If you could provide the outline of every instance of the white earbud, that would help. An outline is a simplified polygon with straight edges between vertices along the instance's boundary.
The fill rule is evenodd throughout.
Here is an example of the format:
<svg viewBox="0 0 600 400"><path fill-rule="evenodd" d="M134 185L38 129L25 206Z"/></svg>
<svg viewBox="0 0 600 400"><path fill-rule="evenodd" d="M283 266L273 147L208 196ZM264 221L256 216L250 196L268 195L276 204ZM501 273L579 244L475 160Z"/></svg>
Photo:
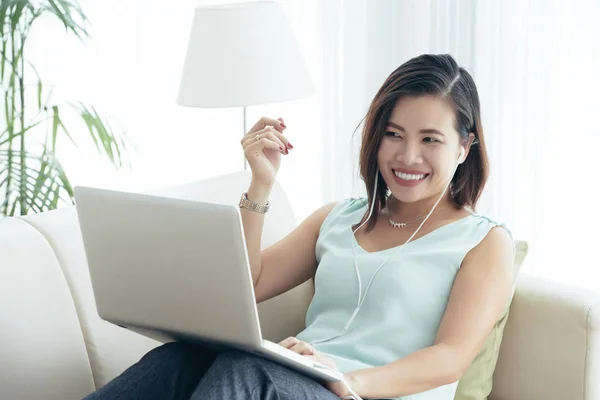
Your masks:
<svg viewBox="0 0 600 400"><path fill-rule="evenodd" d="M458 159L458 161L456 162L460 163L464 161L465 150L462 146L460 152Z"/></svg>

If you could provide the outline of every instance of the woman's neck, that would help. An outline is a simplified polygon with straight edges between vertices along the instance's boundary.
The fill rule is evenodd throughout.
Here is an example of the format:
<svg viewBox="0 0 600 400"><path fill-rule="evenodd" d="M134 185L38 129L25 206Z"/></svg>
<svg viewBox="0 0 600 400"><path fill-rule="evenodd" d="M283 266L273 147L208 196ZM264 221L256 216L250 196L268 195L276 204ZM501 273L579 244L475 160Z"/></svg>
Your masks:
<svg viewBox="0 0 600 400"><path fill-rule="evenodd" d="M402 222L428 214L440 196L438 195L429 198L409 203L401 202L392 195L388 199L386 212L388 212L391 219L398 222ZM451 198L450 194L448 192L440 201L435 210L440 210L441 208L445 208L449 209L454 202Z"/></svg>

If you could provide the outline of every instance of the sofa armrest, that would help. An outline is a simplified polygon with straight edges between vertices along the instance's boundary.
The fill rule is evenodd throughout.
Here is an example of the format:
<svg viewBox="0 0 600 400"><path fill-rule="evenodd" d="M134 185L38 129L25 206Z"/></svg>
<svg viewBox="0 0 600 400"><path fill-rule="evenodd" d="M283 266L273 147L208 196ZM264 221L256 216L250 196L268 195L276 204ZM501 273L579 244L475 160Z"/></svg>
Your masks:
<svg viewBox="0 0 600 400"><path fill-rule="evenodd" d="M600 294L522 274L519 280L506 326L498 363L494 377L494 385L490 400L600 400Z"/></svg>

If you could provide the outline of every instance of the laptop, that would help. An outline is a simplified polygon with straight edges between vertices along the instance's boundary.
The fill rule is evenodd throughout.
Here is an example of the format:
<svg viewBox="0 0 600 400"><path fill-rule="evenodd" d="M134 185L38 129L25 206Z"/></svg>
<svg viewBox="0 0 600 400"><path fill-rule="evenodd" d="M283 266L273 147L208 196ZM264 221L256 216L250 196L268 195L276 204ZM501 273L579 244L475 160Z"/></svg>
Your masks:
<svg viewBox="0 0 600 400"><path fill-rule="evenodd" d="M74 189L77 212L98 313L102 319L162 342L177 340L195 341L214 348L234 348L252 353L294 369L317 380L334 382L343 380L342 374L270 341L262 337L240 211L237 206L185 200L80 186Z"/></svg>

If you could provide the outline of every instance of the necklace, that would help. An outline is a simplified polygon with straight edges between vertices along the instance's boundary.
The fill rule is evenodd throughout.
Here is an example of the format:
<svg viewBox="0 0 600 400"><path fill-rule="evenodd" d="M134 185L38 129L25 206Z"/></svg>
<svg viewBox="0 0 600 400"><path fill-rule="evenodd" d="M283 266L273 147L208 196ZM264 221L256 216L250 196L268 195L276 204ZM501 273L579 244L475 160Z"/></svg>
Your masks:
<svg viewBox="0 0 600 400"><path fill-rule="evenodd" d="M397 222L392 220L390 215L389 206L387 210L389 224L394 228L403 228L407 226L408 224L421 219L425 218L428 214L425 214L414 219L410 220L406 222ZM452 204L450 203L445 206L434 211L431 215L432 215L450 206Z"/></svg>

